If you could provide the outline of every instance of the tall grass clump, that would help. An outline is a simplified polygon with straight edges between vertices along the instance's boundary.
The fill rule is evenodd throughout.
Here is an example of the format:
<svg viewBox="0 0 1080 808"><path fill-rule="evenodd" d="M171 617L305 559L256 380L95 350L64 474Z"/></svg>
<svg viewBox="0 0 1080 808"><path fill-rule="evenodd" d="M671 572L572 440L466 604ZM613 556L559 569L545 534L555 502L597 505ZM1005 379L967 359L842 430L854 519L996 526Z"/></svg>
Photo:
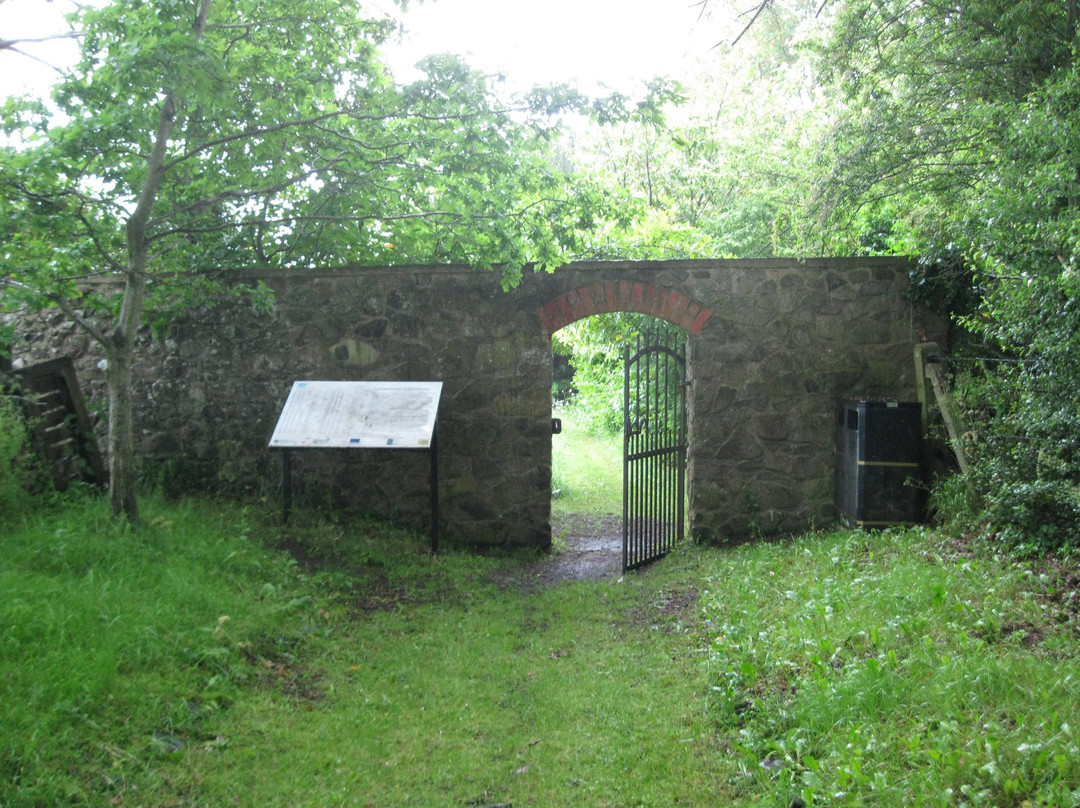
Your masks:
<svg viewBox="0 0 1080 808"><path fill-rule="evenodd" d="M0 736L0 806L99 805L120 788L149 774L156 759L192 745L213 743L218 722L240 693L288 659L314 612L293 564L282 554L265 551L250 539L247 514L238 508L191 503L169 507L148 501L145 526L134 527L113 518L105 501L80 499L28 516L0 532Z"/></svg>
<svg viewBox="0 0 1080 808"><path fill-rule="evenodd" d="M28 426L14 397L5 394L0 386L0 525L23 512L30 503L30 491L36 481L38 469L31 451Z"/></svg>

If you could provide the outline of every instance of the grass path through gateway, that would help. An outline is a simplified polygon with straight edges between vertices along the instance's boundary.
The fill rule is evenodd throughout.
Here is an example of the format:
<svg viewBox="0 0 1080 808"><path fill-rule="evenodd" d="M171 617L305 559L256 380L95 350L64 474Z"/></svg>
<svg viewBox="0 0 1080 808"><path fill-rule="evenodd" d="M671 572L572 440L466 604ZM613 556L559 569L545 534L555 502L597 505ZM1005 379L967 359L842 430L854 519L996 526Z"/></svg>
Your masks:
<svg viewBox="0 0 1080 808"><path fill-rule="evenodd" d="M559 409L559 416L562 421L562 433L552 437L553 491L552 508L554 515L576 514L596 516L622 515L623 460L621 439L618 435L595 432L589 429L587 418L575 407Z"/></svg>
<svg viewBox="0 0 1080 808"><path fill-rule="evenodd" d="M520 806L883 805L1076 805L1080 795L1080 701L1077 572L1066 564L1018 561L928 532L837 532L732 548L681 547L661 563L619 579L523 586L506 582L533 557L449 551L428 556L425 537L370 523L334 523L300 512L286 533L272 504L246 509L214 502L146 503L147 525L135 530L116 525L103 502L85 500L27 517L0 530L0 805L255 806Z"/></svg>

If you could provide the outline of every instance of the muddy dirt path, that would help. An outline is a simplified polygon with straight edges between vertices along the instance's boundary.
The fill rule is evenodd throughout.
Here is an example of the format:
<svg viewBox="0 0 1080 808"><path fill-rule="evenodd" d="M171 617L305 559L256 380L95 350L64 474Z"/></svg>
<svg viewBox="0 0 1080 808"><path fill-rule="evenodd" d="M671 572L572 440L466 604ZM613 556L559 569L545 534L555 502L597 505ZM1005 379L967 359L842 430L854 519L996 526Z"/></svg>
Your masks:
<svg viewBox="0 0 1080 808"><path fill-rule="evenodd" d="M540 583L553 583L565 580L596 580L608 577L618 577L622 572L622 522L619 516L562 515L553 517L552 532L557 548L545 560L529 566L522 578Z"/></svg>

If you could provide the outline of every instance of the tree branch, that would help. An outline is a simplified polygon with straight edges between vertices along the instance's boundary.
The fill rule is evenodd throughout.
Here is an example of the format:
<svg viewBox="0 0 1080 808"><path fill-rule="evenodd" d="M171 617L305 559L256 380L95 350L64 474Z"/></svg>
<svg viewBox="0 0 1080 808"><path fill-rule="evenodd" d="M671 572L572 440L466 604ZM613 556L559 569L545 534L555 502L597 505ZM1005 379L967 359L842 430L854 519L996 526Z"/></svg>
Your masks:
<svg viewBox="0 0 1080 808"><path fill-rule="evenodd" d="M520 209L499 214L469 216L461 212L438 210L358 215L313 214L268 218L264 216L254 219L239 222L233 221L210 225L171 228L155 234L154 239L180 235L199 235L244 230L264 230L274 227L319 223L324 224L359 223L376 220L384 222L423 220L461 221L466 219L481 222L505 218L517 219L525 217L529 212L548 203L568 203L567 199L547 197L532 201Z"/></svg>
<svg viewBox="0 0 1080 808"><path fill-rule="evenodd" d="M772 4L773 0L761 0L759 5L750 21L733 41L731 45L732 49L750 29L754 24L760 15L766 8Z"/></svg>
<svg viewBox="0 0 1080 808"><path fill-rule="evenodd" d="M80 314L67 298L57 293L42 291L31 286L9 278L0 278L0 287L15 289L33 296L46 299L57 306L68 317L87 332L92 338L103 346L107 345L107 338L105 333L93 323Z"/></svg>
<svg viewBox="0 0 1080 808"><path fill-rule="evenodd" d="M381 115L361 114L358 106L331 111L308 118L284 121L272 126L252 127L202 143L165 163L165 169L170 170L185 161L223 145L240 140L256 138L293 129L307 127L317 128L343 139L348 137L342 133L318 124L339 117L345 117L354 121L383 122L398 120L414 120L432 122L462 121L487 115L506 115L519 112L529 111L530 107L524 105L492 111L487 110L441 115L426 115L413 112L379 114ZM390 148L397 143L390 146L372 147L356 141L366 148Z"/></svg>
<svg viewBox="0 0 1080 808"><path fill-rule="evenodd" d="M99 255L106 263L110 269L117 271L123 271L124 265L114 259L110 251L101 243L96 229L83 211L83 207L91 202L90 198L74 190L66 190L56 196L52 196L36 192L27 187L24 183L13 183L8 186L27 199L42 204L58 204L58 201L69 197L77 200L80 204L77 209L69 211L70 215L77 219L83 226L86 236L90 239Z"/></svg>
<svg viewBox="0 0 1080 808"><path fill-rule="evenodd" d="M0 39L0 50L7 50L5 49L18 50L14 46L25 43L41 43L58 40L67 39L75 39L83 36L82 32L71 31L60 34L54 34L41 37L32 37L8 39L6 40Z"/></svg>

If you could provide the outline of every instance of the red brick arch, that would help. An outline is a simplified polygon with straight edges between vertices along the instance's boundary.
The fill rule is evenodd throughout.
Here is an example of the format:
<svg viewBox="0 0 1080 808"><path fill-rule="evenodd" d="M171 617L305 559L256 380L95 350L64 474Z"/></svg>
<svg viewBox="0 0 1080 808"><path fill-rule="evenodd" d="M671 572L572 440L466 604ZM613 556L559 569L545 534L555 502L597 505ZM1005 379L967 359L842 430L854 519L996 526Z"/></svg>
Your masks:
<svg viewBox="0 0 1080 808"><path fill-rule="evenodd" d="M539 309L538 314L551 335L570 323L592 315L620 311L632 311L646 314L666 320L692 334L698 333L711 315L711 310L677 291L635 281L626 280L615 282L606 281L566 292Z"/></svg>

